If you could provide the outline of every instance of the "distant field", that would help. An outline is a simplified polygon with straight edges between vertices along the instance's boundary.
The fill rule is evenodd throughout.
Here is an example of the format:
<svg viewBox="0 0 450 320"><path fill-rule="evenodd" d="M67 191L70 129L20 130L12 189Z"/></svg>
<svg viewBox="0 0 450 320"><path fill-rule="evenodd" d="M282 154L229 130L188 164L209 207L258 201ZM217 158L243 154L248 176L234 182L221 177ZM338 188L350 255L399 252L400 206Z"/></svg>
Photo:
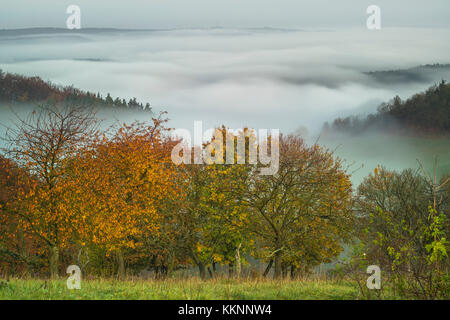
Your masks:
<svg viewBox="0 0 450 320"><path fill-rule="evenodd" d="M333 300L358 299L362 298L355 283L344 281L327 281L323 280L293 281L286 280L282 281L262 280L258 281L216 280L202 281L198 279L154 281L150 280L127 281L107 280L92 280L82 281L81 290L68 290L65 280L52 281L36 280L22 280L14 279L7 282L0 282L0 300L14 299L57 300L81 300L85 299L118 300L126 299L137 300L169 300L176 299L193 300L200 299L204 300L217 299L230 300L237 299L250 300L254 299L269 300L313 300L320 299Z"/></svg>

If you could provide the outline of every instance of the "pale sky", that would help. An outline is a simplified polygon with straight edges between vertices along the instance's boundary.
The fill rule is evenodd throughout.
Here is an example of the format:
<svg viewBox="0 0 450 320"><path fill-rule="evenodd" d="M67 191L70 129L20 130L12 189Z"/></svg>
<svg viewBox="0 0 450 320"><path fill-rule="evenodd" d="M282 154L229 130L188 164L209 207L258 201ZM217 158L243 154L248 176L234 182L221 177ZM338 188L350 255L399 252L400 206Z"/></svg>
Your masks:
<svg viewBox="0 0 450 320"><path fill-rule="evenodd" d="M2 0L0 6L0 29L39 27L65 27L67 5L75 4L79 5L82 13L82 27L153 28L213 27L217 26L230 27L262 27L323 28L364 26L367 17L366 8L373 3L381 8L383 25L387 27L418 27L423 28L450 27L450 0L444 0L338 0L189 0Z"/></svg>

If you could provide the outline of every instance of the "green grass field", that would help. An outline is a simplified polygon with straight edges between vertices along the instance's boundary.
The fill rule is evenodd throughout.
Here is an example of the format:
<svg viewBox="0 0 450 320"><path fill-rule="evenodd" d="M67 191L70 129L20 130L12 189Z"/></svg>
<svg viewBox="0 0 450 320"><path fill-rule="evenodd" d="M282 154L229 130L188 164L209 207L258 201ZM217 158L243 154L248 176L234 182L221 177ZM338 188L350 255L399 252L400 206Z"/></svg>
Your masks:
<svg viewBox="0 0 450 320"><path fill-rule="evenodd" d="M224 279L203 281L199 279L154 281L150 280L121 281L115 280L92 280L82 281L80 290L68 290L65 280L52 281L12 279L8 282L4 281L0 283L0 300L30 299L37 300L81 300L85 299L118 300L124 299L139 300L198 300L208 300L212 299L229 300L237 299L250 300L260 299L265 300L313 300L320 299L325 300L362 299L356 284L348 281L335 281L315 280L299 281L245 280L241 281Z"/></svg>

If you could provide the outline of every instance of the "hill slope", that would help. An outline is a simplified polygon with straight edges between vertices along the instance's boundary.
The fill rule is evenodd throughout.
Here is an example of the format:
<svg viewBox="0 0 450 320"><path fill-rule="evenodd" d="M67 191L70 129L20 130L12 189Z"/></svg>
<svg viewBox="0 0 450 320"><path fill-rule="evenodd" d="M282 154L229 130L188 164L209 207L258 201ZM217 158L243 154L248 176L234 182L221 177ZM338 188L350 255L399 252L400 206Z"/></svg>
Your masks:
<svg viewBox="0 0 450 320"><path fill-rule="evenodd" d="M442 82L429 88L424 92L418 93L406 100L403 100L397 96L390 101L379 106L377 114L371 114L364 118L354 116L335 119L331 125L325 122L324 131L328 130L346 133L360 133L370 129L385 130L407 131L418 133L429 133L441 135L450 134L450 83Z"/></svg>
<svg viewBox="0 0 450 320"><path fill-rule="evenodd" d="M139 102L134 98L128 101L118 98L114 99L108 94L104 99L98 92L97 94L80 90L71 86L59 86L43 80L39 77L28 77L16 74L8 73L4 73L0 68L0 102L13 103L42 103L46 102L65 103L73 103L90 106L94 105L112 107L122 107L152 110L149 103L144 104Z"/></svg>

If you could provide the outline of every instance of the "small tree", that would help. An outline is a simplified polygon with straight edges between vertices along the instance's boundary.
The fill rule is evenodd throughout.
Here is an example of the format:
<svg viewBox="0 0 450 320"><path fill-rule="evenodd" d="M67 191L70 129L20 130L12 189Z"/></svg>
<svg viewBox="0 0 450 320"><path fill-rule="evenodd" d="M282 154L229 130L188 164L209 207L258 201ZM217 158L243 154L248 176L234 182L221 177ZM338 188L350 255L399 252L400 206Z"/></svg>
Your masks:
<svg viewBox="0 0 450 320"><path fill-rule="evenodd" d="M63 201L64 188L63 181L67 168L67 160L76 156L78 150L95 135L97 122L93 111L80 106L46 105L39 105L26 119L17 115L17 121L14 126L7 129L5 139L8 145L5 149L7 155L28 171L31 178L28 190L22 189L16 202L21 206L18 210L21 225L25 231L38 237L46 244L49 254L50 273L53 278L58 276L59 257L61 248L67 245L73 231L70 214L60 211L60 205Z"/></svg>
<svg viewBox="0 0 450 320"><path fill-rule="evenodd" d="M448 293L448 238L449 234L448 223L448 206L446 202L448 198L443 189L437 190L429 185L427 179L414 170L408 169L399 173L378 167L375 172L365 179L358 189L358 198L356 207L358 212L360 231L359 258L370 264L375 264L381 267L385 275L385 279L391 279L395 290L403 296L413 296L426 299L445 298Z"/></svg>
<svg viewBox="0 0 450 320"><path fill-rule="evenodd" d="M265 274L274 266L274 279L286 274L287 267L291 267L292 273L298 266L307 269L312 266L324 262L337 255L342 249L341 245L342 241L349 237L353 219L351 207L352 197L350 179L343 169L339 159L334 158L332 154L316 145L309 147L305 145L302 139L296 136L281 137L280 144L280 156L279 169L276 174L268 176L252 175L248 182L247 193L243 195L243 200L251 209L252 230L258 238L262 251L262 258L270 262Z"/></svg>

